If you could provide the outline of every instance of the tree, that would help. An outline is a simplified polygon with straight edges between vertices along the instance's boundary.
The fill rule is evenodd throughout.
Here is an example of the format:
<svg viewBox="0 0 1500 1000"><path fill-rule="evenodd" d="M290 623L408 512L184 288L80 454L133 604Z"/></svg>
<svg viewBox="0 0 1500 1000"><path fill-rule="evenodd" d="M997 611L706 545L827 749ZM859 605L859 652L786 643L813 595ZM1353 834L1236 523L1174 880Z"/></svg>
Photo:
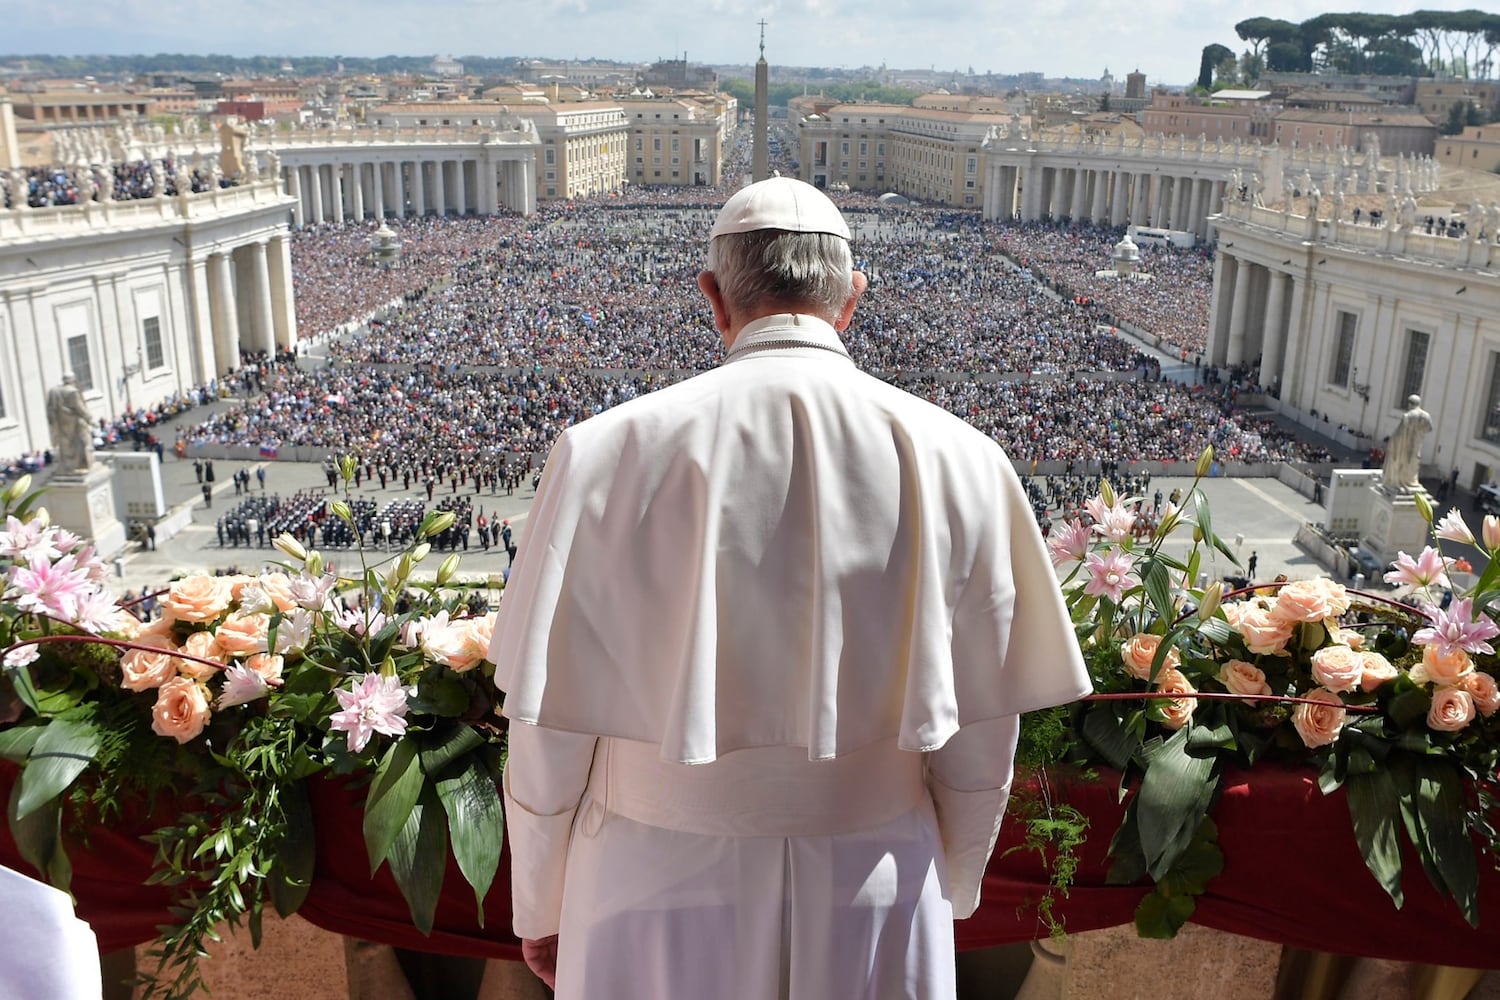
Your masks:
<svg viewBox="0 0 1500 1000"><path fill-rule="evenodd" d="M1273 72L1309 72L1312 68L1299 42L1287 41L1272 43L1266 51L1266 65Z"/></svg>
<svg viewBox="0 0 1500 1000"><path fill-rule="evenodd" d="M1254 17L1235 24L1235 31L1240 39L1251 43L1251 55L1261 56L1269 46L1280 44L1296 43L1300 37L1300 28L1297 24L1279 19L1263 17Z"/></svg>
<svg viewBox="0 0 1500 1000"><path fill-rule="evenodd" d="M1110 112L1111 96L1107 91L1101 97L1099 105L1099 112Z"/></svg>
<svg viewBox="0 0 1500 1000"><path fill-rule="evenodd" d="M1215 70L1227 59L1234 60L1234 53L1223 44L1213 43L1203 47L1200 63L1197 85L1204 90L1209 90L1213 87Z"/></svg>

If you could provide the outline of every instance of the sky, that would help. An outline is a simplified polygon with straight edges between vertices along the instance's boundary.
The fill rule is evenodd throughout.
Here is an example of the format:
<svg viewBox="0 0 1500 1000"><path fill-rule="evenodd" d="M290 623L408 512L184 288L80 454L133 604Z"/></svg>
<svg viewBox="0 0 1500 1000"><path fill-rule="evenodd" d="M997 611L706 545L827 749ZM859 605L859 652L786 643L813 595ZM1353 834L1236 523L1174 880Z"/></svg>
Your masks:
<svg viewBox="0 0 1500 1000"><path fill-rule="evenodd" d="M1201 49L1212 42L1243 50L1232 26L1246 17L1267 16L1298 22L1331 11L1407 14L1417 9L1465 9L1483 5L1470 0L1361 0L1360 4L1330 6L1306 0L1263 0L1253 7L1228 0L1049 0L1022 4L945 0L550 0L213 0L84 0L72 3L29 4L6 19L0 54L121 54L175 52L245 55L445 55L522 56L553 59L598 57L638 63L685 55L692 63L750 63L757 57L758 20L766 20L767 60L789 66L929 68L1098 78L1107 67L1117 78L1140 68L1152 84L1183 84L1196 78Z"/></svg>

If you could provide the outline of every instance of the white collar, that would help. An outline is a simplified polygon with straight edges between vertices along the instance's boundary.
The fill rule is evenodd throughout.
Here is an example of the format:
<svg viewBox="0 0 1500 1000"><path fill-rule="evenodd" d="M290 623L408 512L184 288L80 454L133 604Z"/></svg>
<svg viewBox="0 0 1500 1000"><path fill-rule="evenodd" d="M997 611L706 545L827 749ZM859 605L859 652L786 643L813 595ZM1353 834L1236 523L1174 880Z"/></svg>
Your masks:
<svg viewBox="0 0 1500 1000"><path fill-rule="evenodd" d="M744 354L770 349L801 348L813 348L831 351L849 360L848 352L834 327L822 318L808 314L782 313L757 318L745 324L741 329L728 353L727 360L734 360Z"/></svg>

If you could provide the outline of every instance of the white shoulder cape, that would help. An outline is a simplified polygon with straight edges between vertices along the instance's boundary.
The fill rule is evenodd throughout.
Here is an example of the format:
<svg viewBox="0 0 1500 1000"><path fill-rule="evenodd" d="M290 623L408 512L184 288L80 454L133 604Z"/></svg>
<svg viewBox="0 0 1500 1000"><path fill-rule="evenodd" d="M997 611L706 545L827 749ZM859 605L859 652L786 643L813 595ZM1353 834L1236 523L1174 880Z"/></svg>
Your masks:
<svg viewBox="0 0 1500 1000"><path fill-rule="evenodd" d="M894 736L908 750L936 750L963 725L1071 701L1091 690L1058 587L1021 484L999 446L953 415L856 370L828 325L801 315L794 322L743 334L723 367L607 411L565 431L551 452L500 609L491 649L507 718L552 728L656 743L664 760L696 764L754 745L805 745L811 758L833 757Z"/></svg>

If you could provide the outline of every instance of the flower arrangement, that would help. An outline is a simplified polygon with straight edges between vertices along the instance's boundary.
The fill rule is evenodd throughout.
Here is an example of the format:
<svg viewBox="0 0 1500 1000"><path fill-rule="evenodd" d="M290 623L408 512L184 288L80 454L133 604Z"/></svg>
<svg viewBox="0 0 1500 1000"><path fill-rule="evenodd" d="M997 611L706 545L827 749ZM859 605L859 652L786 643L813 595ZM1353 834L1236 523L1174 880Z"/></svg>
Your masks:
<svg viewBox="0 0 1500 1000"><path fill-rule="evenodd" d="M1411 843L1433 885L1452 899L1469 923L1477 926L1480 864L1492 864L1499 843L1493 782L1500 759L1500 661L1489 641L1500 633L1492 618L1500 598L1500 518L1486 517L1480 541L1454 511L1433 526L1436 539L1480 548L1490 563L1472 587L1454 589L1449 607L1436 605L1454 567L1436 546L1400 558L1386 581L1408 587L1410 605L1350 590L1328 578L1255 585L1226 593L1219 581L1197 588L1203 551L1209 547L1238 563L1214 527L1197 479L1180 509L1169 505L1147 538L1136 537L1139 498L1117 497L1105 481L1082 516L1055 529L1048 541L1097 694L1028 724L1045 736L1027 741L1033 763L1070 762L1115 768L1134 794L1111 844L1110 881L1129 884L1149 875L1155 886L1135 913L1142 936L1170 937L1192 916L1197 896L1224 865L1210 813L1227 767L1247 768L1270 759L1316 767L1324 794L1343 788L1356 838L1368 868L1398 908L1402 905L1402 838ZM1193 532L1186 558L1169 554L1166 542L1184 528ZM1420 494L1418 506L1432 526L1432 508ZM1200 481L1212 458L1207 451L1196 467Z"/></svg>
<svg viewBox="0 0 1500 1000"><path fill-rule="evenodd" d="M0 609L0 755L21 768L7 816L22 855L61 887L69 880L64 837L129 811L145 814L159 797L171 797L171 820L150 834L156 850L152 880L172 887L180 922L158 939L147 996L185 997L201 986L196 962L219 923L246 920L256 942L265 901L283 915L296 911L311 884L314 844L306 779L318 774L368 780L363 829L371 866L389 864L418 928L430 933L449 848L481 906L498 867L504 828L498 789L504 747L486 654L495 618L474 595L451 587L458 556L449 556L429 581L412 575L455 515L439 510L426 516L410 549L372 565L360 549L361 574L350 580L326 570L322 556L285 534L274 543L287 558L280 570L252 576L191 576L175 581L160 599L161 619L144 624L107 593L105 568L83 541L52 525L24 479L0 494L7 529L0 533L0 559L9 564ZM348 502L334 500L332 514L354 524ZM346 484L353 478L353 464L340 462Z"/></svg>

